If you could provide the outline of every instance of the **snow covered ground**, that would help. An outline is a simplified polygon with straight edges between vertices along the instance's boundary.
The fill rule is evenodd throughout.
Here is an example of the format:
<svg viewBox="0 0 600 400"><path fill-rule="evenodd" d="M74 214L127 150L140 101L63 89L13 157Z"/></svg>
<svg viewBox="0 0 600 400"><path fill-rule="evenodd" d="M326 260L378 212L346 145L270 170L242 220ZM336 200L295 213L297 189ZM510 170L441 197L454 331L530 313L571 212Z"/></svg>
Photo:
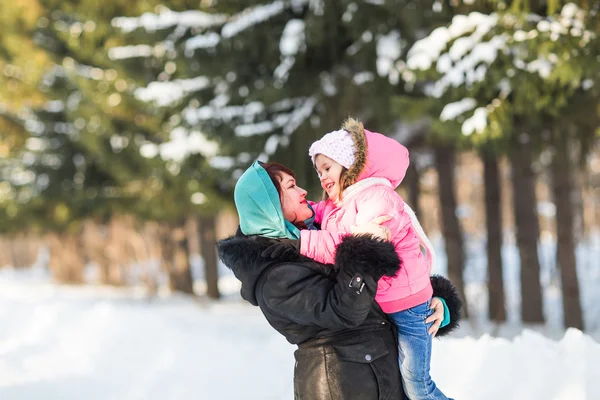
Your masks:
<svg viewBox="0 0 600 400"><path fill-rule="evenodd" d="M26 270L0 269L0 400L46 399L50 400L91 399L221 399L292 400L293 348L268 325L257 309L242 302L236 293L237 287L231 276L225 276L221 283L226 298L219 303L176 296L160 296L149 300L141 291L133 289L120 290L95 286L75 287L54 285L41 267ZM482 286L478 246L470 248L470 262L466 270L467 289L477 317L450 338L435 341L431 374L443 390L456 399L542 399L569 400L600 399L600 333L598 295L600 284L599 247L596 241L580 249L579 267L588 333L560 329L560 295L555 286L551 265L543 261L542 280L545 284L545 306L549 321L546 327L524 327L518 322L517 268L512 268L515 254L509 245L505 251L509 318L508 324L496 327L486 322L484 290ZM550 260L551 248L541 246L542 260Z"/></svg>

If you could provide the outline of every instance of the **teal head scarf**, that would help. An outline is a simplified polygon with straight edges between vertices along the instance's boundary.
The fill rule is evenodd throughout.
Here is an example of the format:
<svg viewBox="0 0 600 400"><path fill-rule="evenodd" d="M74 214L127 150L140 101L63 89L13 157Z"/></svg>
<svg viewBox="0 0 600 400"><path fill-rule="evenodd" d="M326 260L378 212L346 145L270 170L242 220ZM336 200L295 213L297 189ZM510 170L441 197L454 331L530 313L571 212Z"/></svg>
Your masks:
<svg viewBox="0 0 600 400"><path fill-rule="evenodd" d="M235 187L234 199L240 221L240 230L246 235L258 235L270 238L282 238L297 239L301 236L299 229L284 219L279 195L268 174L257 160L242 174Z"/></svg>

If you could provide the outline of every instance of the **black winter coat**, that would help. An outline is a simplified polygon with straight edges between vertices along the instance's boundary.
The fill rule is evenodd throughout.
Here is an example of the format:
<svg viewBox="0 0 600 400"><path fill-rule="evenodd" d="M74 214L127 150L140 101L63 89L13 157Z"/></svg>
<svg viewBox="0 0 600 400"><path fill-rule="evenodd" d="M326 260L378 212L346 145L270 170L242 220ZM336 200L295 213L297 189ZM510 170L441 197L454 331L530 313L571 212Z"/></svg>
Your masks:
<svg viewBox="0 0 600 400"><path fill-rule="evenodd" d="M294 384L295 400L363 400L406 399L403 392L398 363L397 341L393 325L374 301L378 279L384 274L393 276L401 265L392 244L364 237L347 236L337 248L335 266L321 264L299 255L273 260L261 257L261 252L277 241L257 236L248 237L239 233L218 243L219 256L242 283L241 294L244 299L260 308L270 325L285 337L290 343L298 345L295 355Z"/></svg>

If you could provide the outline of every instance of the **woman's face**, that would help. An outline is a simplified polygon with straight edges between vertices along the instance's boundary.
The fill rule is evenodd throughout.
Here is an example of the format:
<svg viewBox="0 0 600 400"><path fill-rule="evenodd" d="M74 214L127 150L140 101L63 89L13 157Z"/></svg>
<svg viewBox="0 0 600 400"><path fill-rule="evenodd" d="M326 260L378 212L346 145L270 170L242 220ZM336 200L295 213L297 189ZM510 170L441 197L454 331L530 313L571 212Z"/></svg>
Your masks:
<svg viewBox="0 0 600 400"><path fill-rule="evenodd" d="M312 217L312 211L309 207L305 198L307 193L307 191L297 186L294 178L290 175L281 171L280 176L281 196L280 200L282 205L283 215L286 220L293 223L304 221Z"/></svg>

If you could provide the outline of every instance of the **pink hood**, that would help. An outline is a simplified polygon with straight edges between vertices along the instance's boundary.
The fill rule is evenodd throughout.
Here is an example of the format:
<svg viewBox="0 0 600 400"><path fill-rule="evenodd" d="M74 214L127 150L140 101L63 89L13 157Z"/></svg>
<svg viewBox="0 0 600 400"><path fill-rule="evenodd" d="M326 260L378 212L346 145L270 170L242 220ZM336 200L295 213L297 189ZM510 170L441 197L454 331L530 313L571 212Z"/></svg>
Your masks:
<svg viewBox="0 0 600 400"><path fill-rule="evenodd" d="M346 188L361 180L373 177L387 179L392 185L394 189L401 183L404 178L409 165L409 153L406 147L395 140L379 133L367 131L359 121L350 118L342 124L342 129L349 133L352 139L354 146L354 162L345 175L342 180L341 185Z"/></svg>
<svg viewBox="0 0 600 400"><path fill-rule="evenodd" d="M367 148L366 162L363 170L359 175L356 180L357 181L372 177L380 177L388 179L394 188L398 187L404 178L410 162L408 149L394 139L390 138L379 133L369 131L364 128L364 132L366 136Z"/></svg>

